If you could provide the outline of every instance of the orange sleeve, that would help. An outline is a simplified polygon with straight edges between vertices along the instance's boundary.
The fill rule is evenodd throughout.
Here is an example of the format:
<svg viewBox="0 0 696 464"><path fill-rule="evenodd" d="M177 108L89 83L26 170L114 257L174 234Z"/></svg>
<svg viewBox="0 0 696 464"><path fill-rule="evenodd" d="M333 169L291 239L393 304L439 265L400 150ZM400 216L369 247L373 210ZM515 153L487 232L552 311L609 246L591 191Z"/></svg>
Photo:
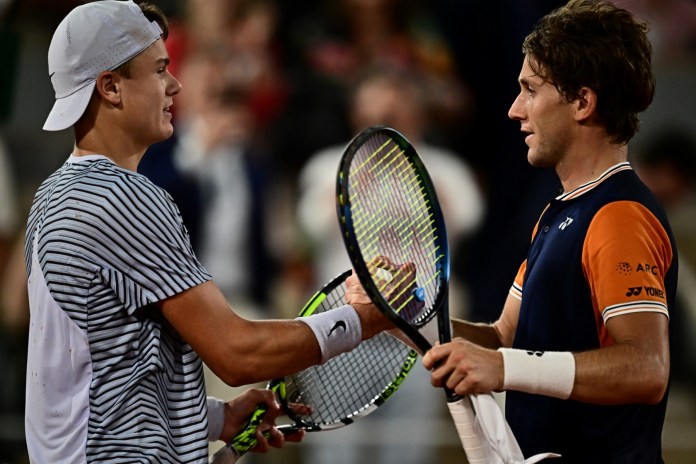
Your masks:
<svg viewBox="0 0 696 464"><path fill-rule="evenodd" d="M659 312L669 317L664 280L672 261L672 250L668 234L654 215L643 205L630 201L617 201L604 206L594 217L588 229L583 246L582 259L583 270L591 291L593 305L600 333L600 341L603 345L612 343L604 325L608 319L619 315L640 312Z"/></svg>
<svg viewBox="0 0 696 464"><path fill-rule="evenodd" d="M521 265L517 273L512 285L509 290L509 294L518 300L522 300L522 291L524 280L524 275L526 271L527 259Z"/></svg>

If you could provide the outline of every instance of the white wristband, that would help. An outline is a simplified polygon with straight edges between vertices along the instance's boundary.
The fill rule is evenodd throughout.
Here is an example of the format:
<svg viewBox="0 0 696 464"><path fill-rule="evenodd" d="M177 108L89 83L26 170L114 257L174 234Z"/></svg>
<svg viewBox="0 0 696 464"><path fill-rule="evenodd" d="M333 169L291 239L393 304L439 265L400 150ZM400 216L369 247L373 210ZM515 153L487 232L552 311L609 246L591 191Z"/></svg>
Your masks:
<svg viewBox="0 0 696 464"><path fill-rule="evenodd" d="M224 401L221 400L214 397L209 396L206 398L208 425L208 441L213 442L219 439L223 429L224 421Z"/></svg>
<svg viewBox="0 0 696 464"><path fill-rule="evenodd" d="M565 399L569 398L572 392L575 376L575 358L571 352L547 352L533 351L505 348L500 348L504 362L504 390L513 390Z"/></svg>
<svg viewBox="0 0 696 464"><path fill-rule="evenodd" d="M329 311L304 317L295 318L305 323L312 329L320 346L322 356L321 363L325 362L337 355L351 350L358 346L362 339L362 328L358 314L352 306L346 305Z"/></svg>

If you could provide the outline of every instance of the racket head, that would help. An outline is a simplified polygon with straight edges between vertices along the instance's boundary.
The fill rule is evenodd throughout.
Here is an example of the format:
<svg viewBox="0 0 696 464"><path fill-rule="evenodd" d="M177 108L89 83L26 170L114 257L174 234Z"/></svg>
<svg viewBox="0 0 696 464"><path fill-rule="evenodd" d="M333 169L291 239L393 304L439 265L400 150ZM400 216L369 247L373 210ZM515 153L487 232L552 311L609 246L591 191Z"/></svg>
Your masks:
<svg viewBox="0 0 696 464"><path fill-rule="evenodd" d="M415 364L418 356L417 352L386 333L381 333L370 339L364 341L354 350L335 357L323 364L310 367L294 374L270 381L266 388L273 391L292 424L279 425L277 429L286 434L300 430L319 431L335 429L349 424L372 413L395 393ZM333 279L311 297L300 312L298 317L304 317L338 308L346 304L344 282L352 271L348 270ZM253 413L242 431L227 445L238 458L257 445L256 432L264 417L267 409L265 405L260 405ZM311 411L294 408L294 404L311 405Z"/></svg>
<svg viewBox="0 0 696 464"><path fill-rule="evenodd" d="M437 315L446 324L439 324L441 330L449 331L447 300L450 269L449 250L444 219L434 186L426 168L412 144L397 130L385 126L372 126L357 135L345 149L338 170L336 188L336 202L339 225L347 251L361 283L372 300L394 324L407 334L425 352L431 346L417 331ZM415 264L415 275L412 269L394 268L407 263ZM441 335L442 340L450 337Z"/></svg>
<svg viewBox="0 0 696 464"><path fill-rule="evenodd" d="M444 219L433 184L423 163L410 142L396 130L383 126L373 126L358 134L347 147L340 162L336 188L339 225L350 259L363 286L375 305L424 352L432 346L418 331L436 315L439 340L447 343L451 338L448 308L449 252ZM480 453L483 441L473 428L474 421L468 398L459 398L453 391L444 388L463 445L471 462L485 462L485 456ZM385 276L381 256L385 256L389 262L386 267L389 275ZM408 294L414 290L422 290L421 294Z"/></svg>
<svg viewBox="0 0 696 464"><path fill-rule="evenodd" d="M415 364L418 354L387 333L381 333L376 336L362 342L357 348L337 356L320 365L312 366L294 374L269 382L268 388L274 391L289 418L294 422L294 429L301 428L310 431L329 430L342 427L370 414L382 405L399 387ZM300 318L332 310L346 304L343 284L352 271L348 270L335 278L311 298L300 313ZM293 408L293 404L303 404L311 406L311 411Z"/></svg>

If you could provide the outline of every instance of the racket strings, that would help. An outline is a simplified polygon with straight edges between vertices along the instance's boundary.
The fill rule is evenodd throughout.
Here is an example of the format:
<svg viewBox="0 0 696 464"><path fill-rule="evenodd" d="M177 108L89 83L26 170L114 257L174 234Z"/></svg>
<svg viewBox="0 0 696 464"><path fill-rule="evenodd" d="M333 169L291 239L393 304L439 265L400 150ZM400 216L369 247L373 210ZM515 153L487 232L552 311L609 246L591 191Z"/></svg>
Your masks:
<svg viewBox="0 0 696 464"><path fill-rule="evenodd" d="M354 213L362 224L368 225L377 230L391 229L398 233L399 242L394 242L404 249L408 243L404 231L408 231L412 236L416 233L423 234L423 228L417 228L420 224L427 230L432 221L427 220L431 217L430 209L420 181L413 166L406 161L404 150L397 151L392 150L382 157L367 156L373 164L388 164L400 169L399 173L391 171L382 176L372 178L368 191L363 196L356 192L352 196ZM389 156L397 156L401 158L398 164L389 161ZM367 144L364 151L368 151L372 148ZM360 204L364 199L365 207ZM395 221L401 222L394 226ZM366 213L363 218L360 213ZM374 207L376 202L378 208ZM421 218L422 222L417 221Z"/></svg>
<svg viewBox="0 0 696 464"><path fill-rule="evenodd" d="M415 274L401 268L391 273L391 278L385 279L383 284L378 287L379 291L387 297L397 313L399 313L416 297L410 292L416 283ZM382 261L380 257L368 264L368 268L371 274L377 275L382 268ZM398 290L397 292L391 292L394 288Z"/></svg>
<svg viewBox="0 0 696 464"><path fill-rule="evenodd" d="M375 340L370 349L381 354L381 360L374 355L349 356L341 355L329 361L323 369L309 369L296 376L292 376L286 387L288 399L293 402L311 405L312 412L300 418L305 422L324 425L345 421L355 416L378 400L386 385L397 377L404 362L403 357L389 356L394 351L383 346L375 346L387 340L380 336L381 340ZM345 388L345 384L351 384L351 389Z"/></svg>
<svg viewBox="0 0 696 464"><path fill-rule="evenodd" d="M410 350L391 336L383 333L363 342L354 350L331 359L325 364L309 368L286 378L286 398L287 402L311 405L311 412L301 415L294 414L295 418L309 425L326 427L332 424L349 422L381 402L380 397L390 385L399 378L404 368ZM317 314L345 304L343 288L337 288L330 291L313 313Z"/></svg>
<svg viewBox="0 0 696 464"><path fill-rule="evenodd" d="M429 197L414 166L404 150L390 138L381 134L376 134L355 153L349 173L350 184L351 212L357 241L362 255L374 280L384 280L376 278L381 263L373 263L375 256L386 256L395 263L414 263L418 274L418 286L423 289L425 305L411 295L406 294L412 287L407 280L412 277L410 272L402 270L391 270L391 281L377 283L379 291L401 317L414 322L428 320L435 298L439 292L441 265L444 254L439 251L440 236L434 219ZM401 288L399 292L390 292L393 287Z"/></svg>
<svg viewBox="0 0 696 464"><path fill-rule="evenodd" d="M354 217L357 232L364 228L370 231L370 235L364 234L358 238L362 243L362 248L368 250L377 248L381 245L386 245L392 255L396 250L413 248L412 252L420 250L409 246L414 242L411 238L422 233L422 229L417 228L419 217L423 219L422 224L427 226L429 214L427 206L422 200L423 196L418 194L421 190L414 185L419 182L408 163L399 163L403 171L397 174L391 171L385 176L373 178L368 190L362 195L352 194ZM374 162L380 164L388 158L376 158L369 156ZM404 156L403 151L398 151L397 156Z"/></svg>

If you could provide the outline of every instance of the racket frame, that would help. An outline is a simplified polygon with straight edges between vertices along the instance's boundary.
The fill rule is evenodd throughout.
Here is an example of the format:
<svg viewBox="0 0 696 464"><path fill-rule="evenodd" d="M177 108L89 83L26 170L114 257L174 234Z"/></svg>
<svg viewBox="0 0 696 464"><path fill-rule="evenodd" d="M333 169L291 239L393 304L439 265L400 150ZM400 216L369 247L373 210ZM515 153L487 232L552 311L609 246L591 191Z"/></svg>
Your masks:
<svg viewBox="0 0 696 464"><path fill-rule="evenodd" d="M370 414L380 407L384 402L396 392L414 366L418 357L418 353L411 349L406 356L399 372L381 391L366 404L353 413L338 421L330 423L318 423L307 421L293 411L286 390L286 380L289 376L274 379L268 382L267 389L274 392L284 411L294 423L278 425L277 429L286 435L301 430L312 432L330 430L342 427ZM256 430L263 420L267 409L265 405L260 405L254 412L242 431L227 445L238 458L256 446ZM345 282L345 281L352 272L350 269L338 275L311 297L300 312L298 317L304 317L312 315L332 291Z"/></svg>
<svg viewBox="0 0 696 464"><path fill-rule="evenodd" d="M345 149L339 167L336 186L336 203L339 225L348 254L362 285L376 307L425 354L433 345L417 330L432 320L432 316L437 316L439 342L444 343L451 341L451 332L448 303L449 277L449 253L444 218L434 186L425 167L411 143L400 133L392 128L384 126L371 126L356 136ZM429 199L428 204L434 221L443 258L437 261L440 288L430 311L424 319L413 324L402 318L384 297L375 284L359 245L353 225L350 190L348 175L352 160L364 143L378 133L384 133L402 149L414 169L422 188ZM448 388L444 387L450 411L469 462L479 464L488 463L488 450L476 424L476 412L469 397L461 397Z"/></svg>
<svg viewBox="0 0 696 464"><path fill-rule="evenodd" d="M438 316L438 331L440 342L445 343L451 340L448 304L448 294L450 271L450 258L444 218L433 183L425 166L412 145L403 134L393 128L377 124L368 128L353 138L346 148L339 165L336 186L336 206L339 225L346 248L357 275L366 292L373 302L393 324L407 335L423 353L427 352L433 346L417 329L430 322L434 316ZM424 319L412 324L402 318L385 298L374 283L365 258L362 254L355 232L351 207L350 185L348 181L348 174L354 157L367 140L372 138L378 134L384 134L396 143L413 166L421 188L431 200L427 203L439 234L436 238L442 257L437 263L440 290L433 302L433 308Z"/></svg>

